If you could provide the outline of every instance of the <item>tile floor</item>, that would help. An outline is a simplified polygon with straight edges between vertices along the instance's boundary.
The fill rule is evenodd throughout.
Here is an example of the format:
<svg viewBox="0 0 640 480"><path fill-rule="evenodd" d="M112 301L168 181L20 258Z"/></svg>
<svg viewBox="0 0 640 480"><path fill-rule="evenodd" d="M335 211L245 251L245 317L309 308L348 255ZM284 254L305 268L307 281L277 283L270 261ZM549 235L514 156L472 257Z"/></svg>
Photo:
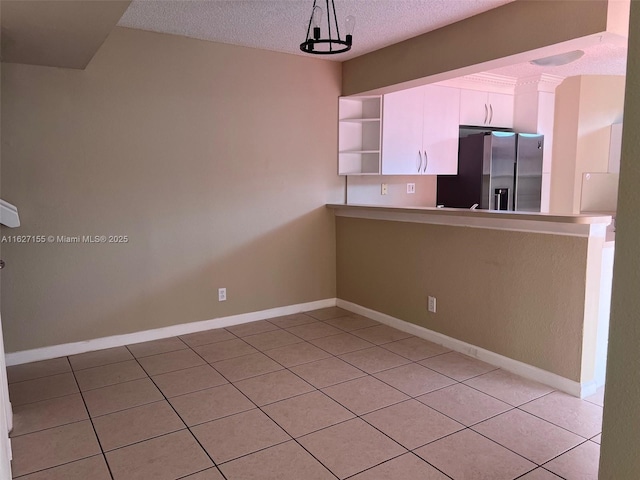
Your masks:
<svg viewBox="0 0 640 480"><path fill-rule="evenodd" d="M349 479L360 480L410 480L469 479L508 480L597 479L602 408L602 392L583 401L339 308L331 308L209 331L18 366L8 368L15 427L12 433L14 478L25 480L174 480L300 480Z"/></svg>

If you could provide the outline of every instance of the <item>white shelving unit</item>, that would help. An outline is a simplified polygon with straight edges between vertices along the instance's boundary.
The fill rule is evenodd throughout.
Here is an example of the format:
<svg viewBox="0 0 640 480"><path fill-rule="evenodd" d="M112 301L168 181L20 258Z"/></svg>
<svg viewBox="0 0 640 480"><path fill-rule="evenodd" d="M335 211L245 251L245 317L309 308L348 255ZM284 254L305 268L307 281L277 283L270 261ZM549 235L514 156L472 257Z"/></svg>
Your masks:
<svg viewBox="0 0 640 480"><path fill-rule="evenodd" d="M339 99L339 148L338 171L339 175L380 175L380 165L382 105L381 96L363 96L361 97L343 97Z"/></svg>

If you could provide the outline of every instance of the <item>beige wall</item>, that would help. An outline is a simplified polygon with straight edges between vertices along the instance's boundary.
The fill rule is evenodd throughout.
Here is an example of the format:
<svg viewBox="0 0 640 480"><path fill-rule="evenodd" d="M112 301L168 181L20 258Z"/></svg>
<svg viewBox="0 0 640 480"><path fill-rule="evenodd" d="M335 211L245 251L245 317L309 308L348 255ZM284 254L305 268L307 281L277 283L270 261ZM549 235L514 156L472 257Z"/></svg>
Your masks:
<svg viewBox="0 0 640 480"><path fill-rule="evenodd" d="M349 95L370 91L406 82L421 81L426 77L485 63L567 41L607 31L608 4L607 0L555 0L551 1L519 0L447 26L344 62L342 94ZM534 51L528 58L521 57L513 64L537 58ZM481 66L474 71L480 71L488 69ZM624 14L624 9L620 8L620 16ZM608 25L618 34L613 25ZM465 74L475 72L466 70ZM580 48L574 44L572 48Z"/></svg>
<svg viewBox="0 0 640 480"><path fill-rule="evenodd" d="M391 206L411 206L436 207L437 175L416 175L412 176L394 175L384 176L349 176L347 186L347 203L356 204ZM407 194L407 183L413 183L415 187L415 194ZM387 194L382 196L381 191L382 184L387 184Z"/></svg>
<svg viewBox="0 0 640 480"><path fill-rule="evenodd" d="M553 159L551 179L550 213L580 213L583 173L592 172L606 172L608 168L611 123L619 123L622 119L624 104L625 76L580 76L567 78L556 90L556 105L554 123Z"/></svg>
<svg viewBox="0 0 640 480"><path fill-rule="evenodd" d="M640 138L636 132L640 121L640 2L633 1L631 9L623 140L617 222L615 260L609 340L603 428L599 479L604 480L640 478L640 457L637 452L640 441L640 367L640 332L639 326L640 298L640 243L638 239L640 235L640 191L638 187L640 183Z"/></svg>
<svg viewBox="0 0 640 480"><path fill-rule="evenodd" d="M575 381L584 381L582 362L583 327L585 320L585 276L588 247L587 239L566 236L337 217L337 267L338 297L551 372ZM437 314L430 314L426 308L428 295L437 297ZM595 319L589 319L589 325L595 327ZM586 373L593 375L593 364ZM587 342L590 349L595 336Z"/></svg>
<svg viewBox="0 0 640 480"><path fill-rule="evenodd" d="M5 244L2 251L10 268L3 270L2 307L6 346L9 352L136 331L335 297L335 251L333 217L323 206L344 199L344 179L337 176L337 132L335 126L341 74L338 63L116 27L85 71L5 64L2 73L3 160L2 187L4 198L19 207L22 226L2 235L128 235L127 244ZM217 287L227 287L228 301L217 302Z"/></svg>

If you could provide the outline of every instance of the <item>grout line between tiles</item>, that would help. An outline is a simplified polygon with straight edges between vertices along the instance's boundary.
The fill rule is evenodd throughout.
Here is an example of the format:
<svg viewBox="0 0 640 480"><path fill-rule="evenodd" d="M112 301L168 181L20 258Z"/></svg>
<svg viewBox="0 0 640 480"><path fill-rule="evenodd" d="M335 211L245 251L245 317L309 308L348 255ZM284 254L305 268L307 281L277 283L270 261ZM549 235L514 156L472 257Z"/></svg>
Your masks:
<svg viewBox="0 0 640 480"><path fill-rule="evenodd" d="M178 478L175 480L181 480L188 479L188 477L202 473L212 469L216 470L221 476L224 480L227 480L227 478L218 467L218 466L214 465L213 467L209 467L205 469L196 472L190 473L184 476Z"/></svg>
<svg viewBox="0 0 640 480"><path fill-rule="evenodd" d="M192 349L195 347L201 346L218 343L236 338L240 338L238 336L229 331L225 328L213 328L215 329L204 330L187 334L179 335L177 337L190 348ZM210 331L214 331L217 330L223 330L233 336L235 338L218 340L211 342L207 342L202 344L196 345L191 345L182 337L194 336L200 334L205 334Z"/></svg>
<svg viewBox="0 0 640 480"><path fill-rule="evenodd" d="M445 377L456 382L454 383L445 385L441 387L435 388L426 392L419 393L415 395L410 394L403 391L382 379L377 377L376 375L383 372L375 372L377 373L370 375L383 383L409 396L413 399L417 399L418 397L426 395L446 388L451 387L459 383L461 383L454 380L449 377ZM421 366L415 362L407 364L397 367L393 368L397 368L415 364Z"/></svg>
<svg viewBox="0 0 640 480"><path fill-rule="evenodd" d="M525 410L520 410L517 406L516 408L522 412L526 413L533 416L538 419L546 422L552 425L568 432L579 437L584 440L589 440L589 437L585 437L585 436L568 429L568 428L557 424L547 419L541 417ZM600 432L594 435L595 436L596 436L602 432Z"/></svg>
<svg viewBox="0 0 640 480"><path fill-rule="evenodd" d="M109 361L106 363L98 365L94 365L89 367L79 368L73 368L73 364L72 367L72 371L73 373L78 372L80 372L96 368L111 366L129 361L135 360L135 357L131 356L133 357L122 360L113 361Z"/></svg>
<svg viewBox="0 0 640 480"><path fill-rule="evenodd" d="M41 429L23 433L15 436L10 436L11 440L19 438L24 436L46 431L61 427L70 425L83 422L91 419L90 417L79 420L76 420L57 425L49 427L46 427Z"/></svg>
<svg viewBox="0 0 640 480"><path fill-rule="evenodd" d="M224 330L234 335L239 338L242 338L250 336L277 330L279 329L283 330L284 329L268 321L268 319L264 319L262 320L258 320L253 322L249 322L241 324L225 327L223 327ZM240 335L235 333L230 329L245 326L254 323L258 322L262 322L270 324L276 328L255 333L251 333L246 335Z"/></svg>
<svg viewBox="0 0 640 480"><path fill-rule="evenodd" d="M231 384L225 378L223 383L219 384L196 389L197 390L190 391L176 395L168 396L161 391L165 397L167 401L187 395L202 392L211 389ZM206 365L212 368L211 365ZM151 378L153 377L148 377Z"/></svg>
<svg viewBox="0 0 640 480"><path fill-rule="evenodd" d="M168 353L180 350L183 350L190 347L178 336L173 336L175 337L170 337L147 341L145 342L140 342L132 344L124 345L127 349L136 360L139 358L144 358L155 355L163 353ZM180 341L184 346L184 348L172 348L166 351L144 355L137 355L131 350L131 346L139 345L143 343L151 343L161 341L165 341L171 338L174 338Z"/></svg>
<svg viewBox="0 0 640 480"><path fill-rule="evenodd" d="M323 430L333 427L342 423L345 423L354 419L359 419L366 423L386 437L395 443L399 445L402 449L407 450L401 454L397 456L387 460L388 461L410 452L413 453L412 450L405 447L384 432L380 430L376 427L363 418L363 416L388 407L394 405L407 401L415 398L411 396L408 396L409 398L403 400L380 408L360 415L353 411L336 399L333 398L321 389L314 386L316 390L324 395L331 400L335 402L343 408L354 415L354 418L348 419L322 428L312 432L309 432L296 438L292 437L295 442L297 443L314 458L319 462L332 473L337 476L334 472L330 470L328 466L323 463L318 459L310 452L299 442L298 443L298 438L304 437L308 435L314 434ZM346 382L362 378L369 376L375 379L377 378L365 372L365 376L345 381L339 383L346 383ZM273 421L279 425L276 420L270 417L267 412L262 411ZM396 388L392 386L387 384L389 387L394 389L401 393L405 394ZM366 469L351 475L353 476L366 471ZM382 462L379 464L369 467L372 468L386 462ZM332 355L333 357L342 360L336 355ZM422 461L429 462L419 457L418 458ZM307 343L313 345L311 342L307 341ZM351 365L355 368L359 369L358 367ZM323 387L324 388L328 388L331 386ZM305 378L299 377L303 380ZM311 393L310 391L305 393ZM288 400L284 399L280 401ZM295 374L295 372L290 372ZM280 427L284 430L282 426ZM377 379L380 381L382 380ZM339 384L334 384L337 385ZM333 386L335 385L330 385ZM291 398L293 397L288 397ZM278 402L273 402L276 403ZM461 422L456 422L459 423Z"/></svg>
<svg viewBox="0 0 640 480"><path fill-rule="evenodd" d="M509 447L504 445L496 440L490 438L481 432L474 430L470 427L467 428L471 430L471 431L498 445L506 449L524 459L537 466L543 465L533 460L528 458L521 454L515 451ZM566 453L566 450L565 452L562 453Z"/></svg>
<svg viewBox="0 0 640 480"><path fill-rule="evenodd" d="M57 399L75 394L80 393L80 392L79 388L78 391L67 393L60 395L56 395L51 397L35 400L37 401L15 404L17 403L12 403L12 408L19 407L29 405L33 405L33 404L49 400Z"/></svg>
<svg viewBox="0 0 640 480"><path fill-rule="evenodd" d="M103 448L102 443L97 433L93 419L91 416L82 391L81 391L74 371L73 373L73 377L80 392L81 397L86 412L88 416L97 442L100 450L104 459L110 476L112 480L114 479L113 473L109 464L106 458L105 452ZM68 362L70 363L68 357L66 357Z"/></svg>
<svg viewBox="0 0 640 480"><path fill-rule="evenodd" d="M411 453L412 452L404 447L401 447L408 451L406 451L386 460L385 460L365 469L348 476L343 479L346 480L354 477L355 476L372 469L391 461L396 459L404 455ZM425 460L420 459L423 461Z"/></svg>
<svg viewBox="0 0 640 480"><path fill-rule="evenodd" d="M116 451L121 449L130 447L151 440L156 439L176 433L188 430L186 426L185 428L181 428L170 432L163 433L158 435L154 435L144 439L135 441L130 443L106 450L102 450L105 455ZM135 408L137 407L132 407Z"/></svg>
<svg viewBox="0 0 640 480"><path fill-rule="evenodd" d="M73 371L71 368L70 370L61 372L53 373L41 376L39 376L22 380L10 382L7 382L8 387L9 386L36 380L40 380L46 378L57 375L61 375L69 373L72 373ZM11 368L11 366L10 366L6 368ZM63 357L58 357L58 358L62 358ZM22 366L20 365L15 365L18 366ZM48 360L43 360L46 361ZM38 362L33 362L36 363Z"/></svg>
<svg viewBox="0 0 640 480"><path fill-rule="evenodd" d="M224 375L222 372L218 372L219 374L240 392L240 394L244 396L250 402L255 405L255 407L259 410L276 425L287 435L289 436L289 438L295 442L303 448L305 448L297 442L295 438L291 435L279 424L261 408L254 402L248 397L239 389L226 377ZM188 427L192 435L203 449L207 455L218 469L225 479L227 478L222 472L222 471L218 466L218 465L209 454L208 452L193 433L190 427ZM314 456L313 455L311 456L329 471L329 472L333 474L327 467ZM268 448L285 443L291 440L288 440L284 442L281 442L275 445L271 445L270 447L265 447L265 449ZM251 452L251 453L244 455L243 456L249 455L257 452ZM230 460L228 461L230 462L237 459L236 457L236 459ZM213 420L210 421L212 421L219 420L217 419ZM311 455L310 451L308 453ZM242 458L242 456L240 457L237 458ZM222 462L225 463L229 463L227 462ZM176 413L179 415L177 411ZM237 413L241 413L243 412L239 412ZM306 392L309 393L311 392ZM204 422L207 423L209 422Z"/></svg>
<svg viewBox="0 0 640 480"><path fill-rule="evenodd" d="M542 467L537 466L513 479L513 480L517 480L522 478L527 475L535 471L537 469Z"/></svg>
<svg viewBox="0 0 640 480"><path fill-rule="evenodd" d="M590 438L578 433L571 430L566 427L557 424L536 414L530 412L520 408L523 406L533 402L553 393L555 393L555 390L535 399L525 403L515 408L521 411L529 414L539 419L551 424L564 430L568 432L578 436L588 441ZM592 438L596 436L601 433L601 428L600 431L591 437Z"/></svg>
<svg viewBox="0 0 640 480"><path fill-rule="evenodd" d="M275 424L285 432L285 434L289 436L292 441L293 441L304 450L321 465L328 471L337 478L340 478L314 455L310 452L295 438L288 432L274 419L266 412L259 406L248 397L239 389L221 372L219 372L223 377L224 378L240 392L246 398L253 404L268 418ZM294 372L292 372L274 359L272 359L273 361L277 363L281 366L286 370L289 371L307 383L309 383L301 377L300 377ZM313 385L309 384L317 390L314 391L320 391L318 388ZM271 447L267 447L265 448L270 448L276 445L272 445ZM308 341L304 340L303 339L304 342L309 343ZM307 393L312 393L310 392L304 392ZM285 442L280 442L283 443L287 443ZM215 367L211 366L215 369ZM326 427L324 428L328 428L330 427ZM251 454L247 454L245 455L249 455ZM271 357L266 356L269 358ZM339 405L339 402L335 402L338 403ZM287 399L282 399L285 400ZM251 452L254 453L256 452ZM242 457L237 457L240 458Z"/></svg>
<svg viewBox="0 0 640 480"><path fill-rule="evenodd" d="M150 380L158 390L163 397L165 401L174 412L183 424L191 436L210 460L215 468L217 468L217 464L195 435L194 435L189 426L165 395L155 382L151 376L148 376ZM199 356L194 350L187 346L190 349ZM226 477L220 472L222 476L226 479ZM145 368L140 364L141 368Z"/></svg>
<svg viewBox="0 0 640 480"><path fill-rule="evenodd" d="M517 408L509 405L511 408L489 416L480 420L469 425L465 424L453 417L444 412L443 412L432 406L424 403L417 399L417 397L414 397L415 400L430 408L452 420L453 420L462 425L467 429L470 429L474 426L508 412L515 410ZM453 386L455 385L449 385L437 390L442 390Z"/></svg>
<svg viewBox="0 0 640 480"><path fill-rule="evenodd" d="M203 355L198 352L195 348L200 348L200 346L192 348L188 347L195 353L199 356L206 362L211 365L214 363L221 362L223 361L255 354L256 353L262 353L260 350L254 347L247 342L242 338L238 337L240 338L227 340L225 341L240 340L248 346L256 351L239 355L235 355L227 358L216 360L212 362L206 359ZM218 343L223 343L221 342L215 342ZM207 344L210 345L215 345L213 344Z"/></svg>
<svg viewBox="0 0 640 480"><path fill-rule="evenodd" d="M438 471L448 478L455 480L455 479L441 470L437 467L429 462L418 455L412 450L409 453L419 459L423 461Z"/></svg>
<svg viewBox="0 0 640 480"><path fill-rule="evenodd" d="M560 457L568 453L589 442L589 440L585 440L585 441L579 443L571 448L566 450L547 461L539 465L542 469L546 465ZM550 471L555 475L560 476L554 472ZM549 470L547 469L545 468L545 470Z"/></svg>
<svg viewBox="0 0 640 480"><path fill-rule="evenodd" d="M417 455L413 451L409 450L409 451L401 454L397 456L384 461L376 465L369 467L366 469L354 474L347 477L343 480L348 480L353 478L356 476L366 472L398 458L405 455L412 455L422 462L423 462L432 467L446 477L450 479L455 480L450 476L422 458Z"/></svg>
<svg viewBox="0 0 640 480"><path fill-rule="evenodd" d="M251 452L243 454L225 461L217 463L216 466L221 466L235 461L240 459L271 448L296 440L290 437L289 439L275 443L269 446L263 447ZM285 431L286 434L289 435L288 432Z"/></svg>
<svg viewBox="0 0 640 480"><path fill-rule="evenodd" d="M85 457L67 462L59 463L61 464L51 467L49 467L32 472L21 475L17 477L12 477L12 480L18 480L23 479L27 476L33 475L39 473L45 472L52 469L71 464L83 460L85 460L99 456L104 458L107 467L112 480L113 480L113 476L112 476L105 457L103 452L96 454Z"/></svg>
<svg viewBox="0 0 640 480"><path fill-rule="evenodd" d="M517 408L521 406L529 403L536 400L555 392L557 390L553 390L549 392L544 393L532 399L526 401L518 405L514 405L510 403L505 400L498 397L475 387L466 383L470 379L459 382L464 385L477 391L493 398L509 405L515 408ZM486 373L492 373L491 371ZM477 378L476 376L472 378Z"/></svg>

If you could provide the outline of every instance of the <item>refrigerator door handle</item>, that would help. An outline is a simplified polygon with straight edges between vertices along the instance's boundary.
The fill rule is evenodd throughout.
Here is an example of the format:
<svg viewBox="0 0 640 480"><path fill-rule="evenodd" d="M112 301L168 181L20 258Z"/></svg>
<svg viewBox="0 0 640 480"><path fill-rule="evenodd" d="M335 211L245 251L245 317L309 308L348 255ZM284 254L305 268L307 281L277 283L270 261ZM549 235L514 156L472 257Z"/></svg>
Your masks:
<svg viewBox="0 0 640 480"><path fill-rule="evenodd" d="M422 153L419 149L418 154L419 152L419 162L417 168L417 172L420 173L422 166Z"/></svg>
<svg viewBox="0 0 640 480"><path fill-rule="evenodd" d="M428 164L428 159L427 152L426 150L424 151L425 161L423 171L423 173L426 173Z"/></svg>

